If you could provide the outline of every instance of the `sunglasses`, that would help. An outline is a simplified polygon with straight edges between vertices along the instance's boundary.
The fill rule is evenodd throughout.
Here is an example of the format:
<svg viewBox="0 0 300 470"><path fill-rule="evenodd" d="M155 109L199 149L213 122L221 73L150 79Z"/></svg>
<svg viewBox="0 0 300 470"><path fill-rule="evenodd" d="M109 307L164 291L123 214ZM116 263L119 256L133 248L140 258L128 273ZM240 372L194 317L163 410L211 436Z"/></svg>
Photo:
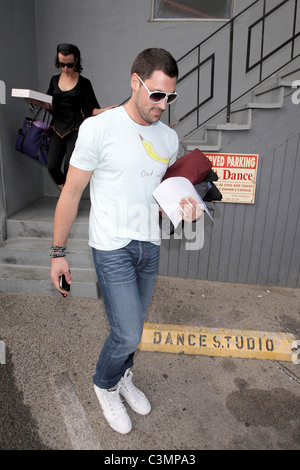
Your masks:
<svg viewBox="0 0 300 470"><path fill-rule="evenodd" d="M165 98L168 105L174 102L178 97L178 96L176 92L169 93L160 91L156 91L150 92L149 90L141 78L138 75L138 77L140 81L147 91L148 93L148 100L153 103L161 103Z"/></svg>
<svg viewBox="0 0 300 470"><path fill-rule="evenodd" d="M73 68L75 64L75 62L71 63L67 63L59 62L59 67L63 68L65 67L69 68Z"/></svg>

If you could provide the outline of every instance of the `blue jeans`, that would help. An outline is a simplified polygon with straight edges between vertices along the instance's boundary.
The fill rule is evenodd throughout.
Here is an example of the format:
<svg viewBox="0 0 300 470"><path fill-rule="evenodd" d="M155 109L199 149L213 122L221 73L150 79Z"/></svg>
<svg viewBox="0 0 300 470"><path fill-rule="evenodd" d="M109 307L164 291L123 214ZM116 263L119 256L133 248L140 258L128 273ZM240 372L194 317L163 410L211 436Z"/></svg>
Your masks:
<svg viewBox="0 0 300 470"><path fill-rule="evenodd" d="M140 342L143 330L143 326L152 296L158 271L160 247L151 243L132 240L127 246L117 250L105 251L93 249L93 258L99 284L103 298L110 327L110 333L99 356L94 377L94 382L98 387L107 389L116 385L127 369L133 365L133 356Z"/></svg>

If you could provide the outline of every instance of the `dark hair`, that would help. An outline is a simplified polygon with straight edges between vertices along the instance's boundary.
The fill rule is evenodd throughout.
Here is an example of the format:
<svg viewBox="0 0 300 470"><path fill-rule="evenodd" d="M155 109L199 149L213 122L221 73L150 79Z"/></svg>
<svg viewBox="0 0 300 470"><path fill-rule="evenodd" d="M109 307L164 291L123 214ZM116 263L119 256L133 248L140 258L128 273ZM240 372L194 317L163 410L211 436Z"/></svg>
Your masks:
<svg viewBox="0 0 300 470"><path fill-rule="evenodd" d="M74 69L75 72L81 73L83 69L82 66L82 61L80 51L77 46L71 44L67 44L63 43L64 44L59 44L57 47L57 52L55 60L55 65L57 68L61 68L59 66L58 53L65 55L73 54L76 62Z"/></svg>
<svg viewBox="0 0 300 470"><path fill-rule="evenodd" d="M179 73L177 64L175 60L171 54L167 51L163 49L155 48L150 48L141 52L136 58L133 63L131 70L131 74L136 73L144 80L151 77L151 76L155 70L159 70L164 72L168 76L172 78L174 77L178 77Z"/></svg>

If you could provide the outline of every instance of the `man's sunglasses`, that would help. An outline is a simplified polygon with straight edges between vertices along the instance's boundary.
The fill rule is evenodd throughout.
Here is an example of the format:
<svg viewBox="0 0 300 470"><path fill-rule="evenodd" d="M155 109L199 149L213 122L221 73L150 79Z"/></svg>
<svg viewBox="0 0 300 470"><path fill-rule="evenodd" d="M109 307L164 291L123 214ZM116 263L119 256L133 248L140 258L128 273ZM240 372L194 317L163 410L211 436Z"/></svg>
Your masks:
<svg viewBox="0 0 300 470"><path fill-rule="evenodd" d="M69 68L73 68L75 64L75 62L71 63L67 63L59 62L59 67L63 68L65 67Z"/></svg>
<svg viewBox="0 0 300 470"><path fill-rule="evenodd" d="M169 93L160 91L156 91L150 92L149 90L139 75L138 77L140 81L147 91L148 93L148 100L153 103L159 103L166 99L167 104L170 104L174 102L178 97L178 96L176 92Z"/></svg>

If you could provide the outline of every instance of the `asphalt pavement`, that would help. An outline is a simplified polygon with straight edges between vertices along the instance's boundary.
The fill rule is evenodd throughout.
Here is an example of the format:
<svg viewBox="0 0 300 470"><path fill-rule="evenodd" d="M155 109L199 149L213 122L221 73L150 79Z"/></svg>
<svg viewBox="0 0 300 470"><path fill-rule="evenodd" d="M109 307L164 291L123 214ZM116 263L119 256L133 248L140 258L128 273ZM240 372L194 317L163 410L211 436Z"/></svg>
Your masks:
<svg viewBox="0 0 300 470"><path fill-rule="evenodd" d="M0 293L0 345L5 346L5 357L0 355L0 450L99 450L114 454L141 450L155 452L186 452L209 450L300 450L300 365L289 361L226 356L221 352L216 356L137 350L134 368L134 383L146 393L153 407L148 416L139 416L127 407L133 423L132 431L126 435L121 435L112 430L104 419L93 388L92 378L99 352L109 330L102 301L58 296ZM159 277L146 322L172 325L290 333L300 340L300 289L232 284L166 277Z"/></svg>

